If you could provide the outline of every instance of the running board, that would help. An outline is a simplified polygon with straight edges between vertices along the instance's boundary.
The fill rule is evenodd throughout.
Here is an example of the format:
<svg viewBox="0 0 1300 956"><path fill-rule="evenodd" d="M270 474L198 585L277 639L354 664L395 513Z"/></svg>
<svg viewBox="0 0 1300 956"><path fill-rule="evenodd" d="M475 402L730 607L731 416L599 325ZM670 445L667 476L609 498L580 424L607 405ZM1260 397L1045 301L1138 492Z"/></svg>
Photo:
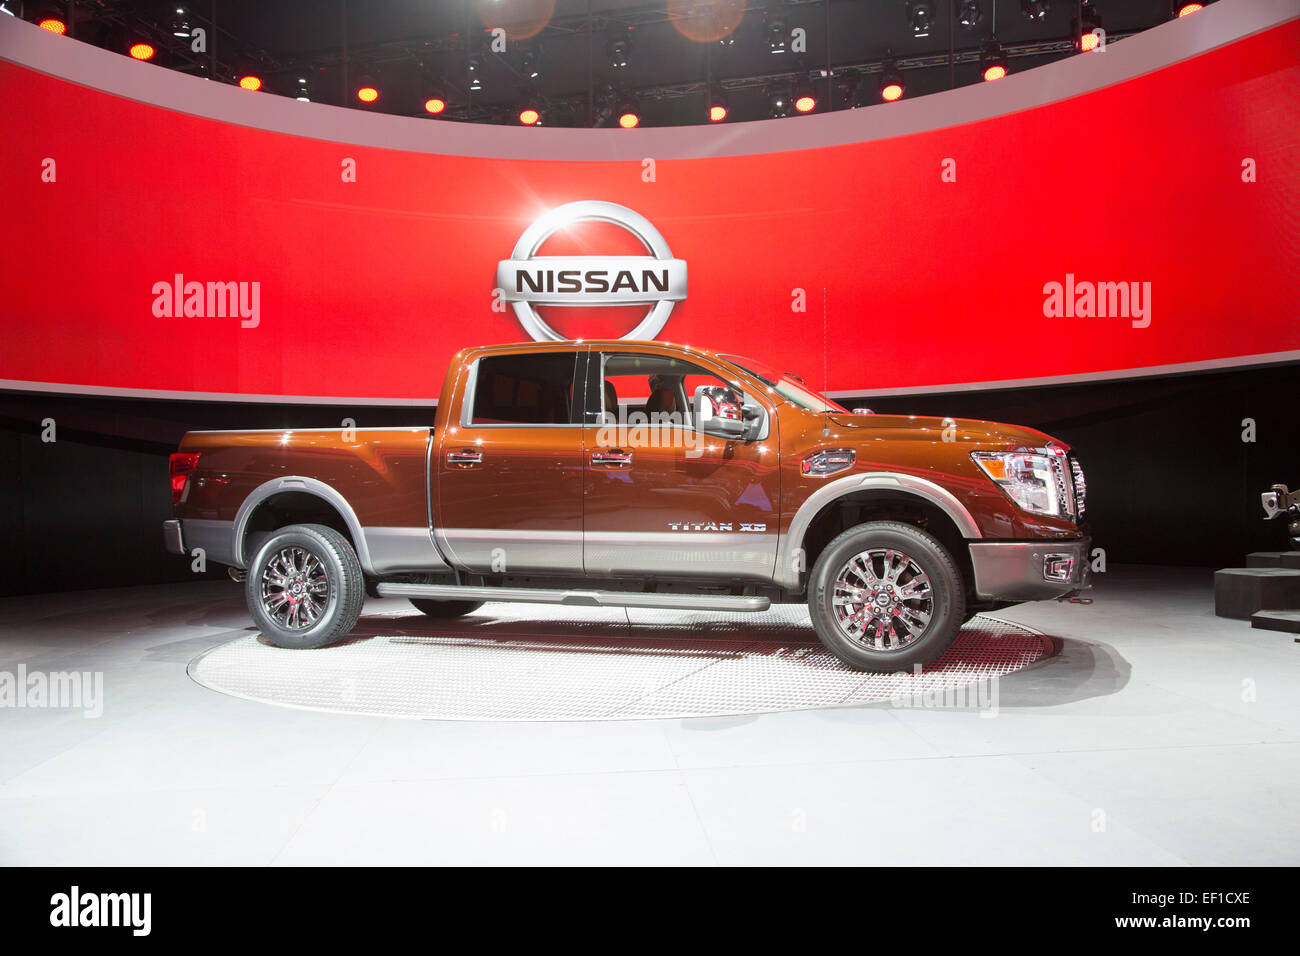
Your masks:
<svg viewBox="0 0 1300 956"><path fill-rule="evenodd" d="M378 583L376 590L382 597L446 600L495 601L551 604L582 607L635 607L660 609L759 612L770 609L770 599L762 596L706 595L551 589L484 587L403 583Z"/></svg>

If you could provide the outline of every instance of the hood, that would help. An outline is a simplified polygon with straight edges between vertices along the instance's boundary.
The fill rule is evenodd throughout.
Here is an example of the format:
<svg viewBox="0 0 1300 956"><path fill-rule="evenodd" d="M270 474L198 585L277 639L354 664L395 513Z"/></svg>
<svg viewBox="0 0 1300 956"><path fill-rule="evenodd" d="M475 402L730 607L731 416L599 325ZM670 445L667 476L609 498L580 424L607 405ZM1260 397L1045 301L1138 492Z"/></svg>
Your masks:
<svg viewBox="0 0 1300 956"><path fill-rule="evenodd" d="M922 441L943 440L944 429L955 429L954 439L971 444L1009 449L1021 447L1040 447L1052 442L1068 451L1070 446L1038 430L1020 426L972 419L880 414L856 414L832 412L829 417L838 425L849 429L867 431L887 431L891 439L913 438Z"/></svg>

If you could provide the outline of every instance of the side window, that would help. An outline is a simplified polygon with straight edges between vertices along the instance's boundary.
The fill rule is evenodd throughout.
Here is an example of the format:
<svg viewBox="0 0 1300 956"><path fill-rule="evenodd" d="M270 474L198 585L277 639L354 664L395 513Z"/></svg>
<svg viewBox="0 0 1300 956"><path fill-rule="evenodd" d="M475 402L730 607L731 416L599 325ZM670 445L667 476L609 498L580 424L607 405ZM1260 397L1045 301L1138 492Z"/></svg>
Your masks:
<svg viewBox="0 0 1300 956"><path fill-rule="evenodd" d="M678 359L655 355L639 355L632 353L610 353L603 356L603 387L599 394L604 422L616 422L692 426L695 389L702 385L722 385L730 387L730 383L704 368Z"/></svg>
<svg viewBox="0 0 1300 956"><path fill-rule="evenodd" d="M488 356L478 360L472 398L472 412L466 424L522 424L526 425L565 424L574 422L573 382L577 352L547 352L516 355Z"/></svg>

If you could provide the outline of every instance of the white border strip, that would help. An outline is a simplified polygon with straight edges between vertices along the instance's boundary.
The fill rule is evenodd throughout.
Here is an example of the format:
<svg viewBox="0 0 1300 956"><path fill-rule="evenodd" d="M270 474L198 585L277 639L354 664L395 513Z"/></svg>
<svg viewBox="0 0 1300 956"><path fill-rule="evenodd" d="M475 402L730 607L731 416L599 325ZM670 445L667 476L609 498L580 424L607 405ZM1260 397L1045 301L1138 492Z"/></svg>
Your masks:
<svg viewBox="0 0 1300 956"><path fill-rule="evenodd" d="M1096 383L1141 378L1153 378L1196 373L1228 370L1249 366L1269 366L1300 362L1300 350L1165 365L1031 378L859 390L836 390L825 393L830 398L945 394L951 392L1024 388L1030 387Z"/></svg>
<svg viewBox="0 0 1300 956"><path fill-rule="evenodd" d="M831 398L916 395L939 395L952 392L1024 388L1028 387L1095 383L1140 378L1151 378L1227 370L1249 366L1269 366L1300 362L1300 350L1295 350L1186 363L1031 378L888 388L835 390L825 393ZM436 407L439 401L434 398L395 398L273 395L73 385L69 384L0 379L0 392L33 392L65 396L94 396L119 398L264 404L354 405L377 407Z"/></svg>
<svg viewBox="0 0 1300 956"><path fill-rule="evenodd" d="M0 58L45 74L142 103L236 125L318 140L441 155L576 162L719 157L806 150L889 138L960 125L1040 107L1129 80L1226 45L1300 17L1295 0L1220 0L1191 16L1170 21L1111 45L1102 53L1072 56L989 84L979 83L898 103L784 119L731 124L625 130L512 127L395 116L298 101L269 93L251 93L227 84L197 78L53 34L13 17L0 16ZM7 110L22 109L22 104L7 103Z"/></svg>
<svg viewBox="0 0 1300 956"><path fill-rule="evenodd" d="M258 404L298 404L435 407L438 403L437 398L397 398L310 396L234 393L99 386L85 386L72 384L0 379L0 391L33 392L72 396L90 396L160 400L201 401Z"/></svg>

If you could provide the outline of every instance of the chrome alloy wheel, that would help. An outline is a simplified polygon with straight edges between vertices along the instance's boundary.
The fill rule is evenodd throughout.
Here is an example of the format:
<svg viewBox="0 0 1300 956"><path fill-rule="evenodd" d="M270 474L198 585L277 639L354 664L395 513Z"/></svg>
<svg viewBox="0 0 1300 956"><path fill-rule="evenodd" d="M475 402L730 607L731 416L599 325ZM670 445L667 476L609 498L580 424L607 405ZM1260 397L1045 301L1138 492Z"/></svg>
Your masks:
<svg viewBox="0 0 1300 956"><path fill-rule="evenodd" d="M934 596L930 578L913 558L897 549L877 548L861 552L848 560L842 567L834 582L832 600L835 621L842 632L852 640L872 650L895 651L911 645L926 632L934 612Z"/></svg>
<svg viewBox="0 0 1300 956"><path fill-rule="evenodd" d="M265 613L279 625L289 630L303 630L311 627L319 620L327 605L330 591L330 582L324 565L316 555L301 547L293 546L279 550L266 564L261 577L260 596Z"/></svg>

